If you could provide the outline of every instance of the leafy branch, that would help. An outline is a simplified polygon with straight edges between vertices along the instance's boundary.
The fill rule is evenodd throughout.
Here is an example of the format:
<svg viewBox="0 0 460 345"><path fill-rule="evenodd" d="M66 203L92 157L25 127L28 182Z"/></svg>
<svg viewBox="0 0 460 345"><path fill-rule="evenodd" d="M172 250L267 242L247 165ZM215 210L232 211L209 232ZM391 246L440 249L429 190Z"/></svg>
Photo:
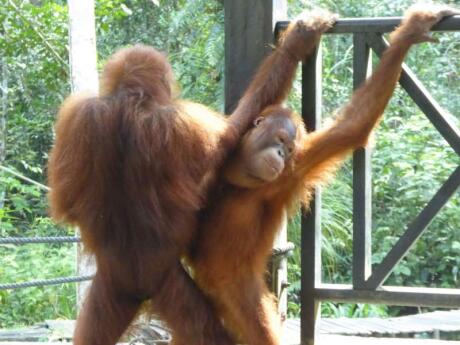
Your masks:
<svg viewBox="0 0 460 345"><path fill-rule="evenodd" d="M44 34L26 17L22 13L19 7L11 0L7 0L8 4L20 18L21 20L29 26L40 39L59 63L61 64L62 69L66 76L70 75L69 74L68 69L68 64L59 54L53 47L46 38Z"/></svg>

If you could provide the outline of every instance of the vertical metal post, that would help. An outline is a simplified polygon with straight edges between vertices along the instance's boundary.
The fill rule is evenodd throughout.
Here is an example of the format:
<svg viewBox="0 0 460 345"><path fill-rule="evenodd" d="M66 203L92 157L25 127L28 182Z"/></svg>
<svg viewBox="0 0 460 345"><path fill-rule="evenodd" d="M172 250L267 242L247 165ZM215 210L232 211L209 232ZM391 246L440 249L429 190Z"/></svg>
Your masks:
<svg viewBox="0 0 460 345"><path fill-rule="evenodd" d="M353 159L353 289L363 289L366 279L371 275L371 236L372 216L371 212L372 202L371 169L371 148L360 148L354 152ZM370 52L370 48L366 42L366 38L364 33L355 33L353 37L354 42L353 77L353 86L356 90L366 79L370 75L372 67L372 61Z"/></svg>
<svg viewBox="0 0 460 345"><path fill-rule="evenodd" d="M315 341L316 322L320 317L320 302L315 299L315 287L321 283L321 197L320 190L316 189L314 198L311 203L311 207L309 212L302 215L301 228L301 345L313 345ZM302 116L309 132L319 128L321 119L321 68L322 64L321 47L319 46L316 51L302 67Z"/></svg>

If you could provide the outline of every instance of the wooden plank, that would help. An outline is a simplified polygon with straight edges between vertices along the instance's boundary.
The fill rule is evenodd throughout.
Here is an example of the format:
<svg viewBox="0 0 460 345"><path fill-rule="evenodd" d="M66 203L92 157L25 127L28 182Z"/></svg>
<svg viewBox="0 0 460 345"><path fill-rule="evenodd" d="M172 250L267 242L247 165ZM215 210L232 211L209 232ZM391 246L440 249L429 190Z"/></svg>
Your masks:
<svg viewBox="0 0 460 345"><path fill-rule="evenodd" d="M372 207L371 156L372 153L370 148L360 148L354 152L353 157L353 285L355 289L363 288L365 281L371 274L371 237L372 215L371 211ZM371 71L372 65L372 61L370 53L370 48L367 44L363 33L356 33L353 37L354 42L353 73L353 86L356 90L367 78Z"/></svg>
<svg viewBox="0 0 460 345"><path fill-rule="evenodd" d="M460 308L460 289L421 288L396 287L384 286L376 290L352 290L352 285L332 284L322 284L315 289L315 296L318 300L327 301L362 303L383 304L405 306L422 306L431 307L454 308Z"/></svg>
<svg viewBox="0 0 460 345"><path fill-rule="evenodd" d="M365 284L367 289L375 289L383 283L389 275L394 267L398 264L417 240L427 228L435 217L455 193L460 185L460 165L446 181L436 193L399 239L382 261L376 268Z"/></svg>
<svg viewBox="0 0 460 345"><path fill-rule="evenodd" d="M319 321L317 341L322 338L324 334L359 335L394 335L424 333L428 332L433 333L437 331L452 332L460 331L460 310L450 310L448 311L438 311L427 313L388 318L347 318L323 319ZM0 330L0 342L5 341L17 342L19 344L24 344L29 341L33 342L46 339L62 340L71 341L75 324L75 320L48 320L44 323L41 323L33 326L12 330ZM282 344L300 344L300 319L288 319L283 325L283 333ZM167 333L162 336L168 338Z"/></svg>
<svg viewBox="0 0 460 345"><path fill-rule="evenodd" d="M356 328L348 323L346 319L340 320L342 319L328 319L327 321L327 325L332 327L331 332L327 332L329 333L344 334L356 334L357 332Z"/></svg>
<svg viewBox="0 0 460 345"><path fill-rule="evenodd" d="M349 336L327 335L323 335L318 338L318 345L329 345L333 344L348 345L460 345L460 341L453 341L451 342L438 340L426 339L418 339L396 338L375 338L363 337Z"/></svg>
<svg viewBox="0 0 460 345"><path fill-rule="evenodd" d="M322 319L318 327L319 331L316 340L318 344L331 344L338 343L343 345L348 344L365 344L370 345L374 344L385 345L389 344L402 345L408 344L413 345L444 345L460 344L460 342L452 342L421 339L382 338L372 338L367 335L376 336L384 335L389 336L407 336L407 334L414 334L414 332L405 332L408 328L402 327L391 332L381 331L383 332L376 331L376 327L374 327L374 323L378 322L377 329L387 328L389 324L393 324L397 328L401 324L408 324L405 320L409 320L415 316L405 316L386 319L368 318L359 318L349 319L345 318L333 319ZM299 332L300 324L298 319L290 319L284 324L283 331L282 344L300 344ZM340 325L345 322L349 325L358 325L363 328L367 328L366 337L349 336L357 334L344 327L335 328L335 325ZM420 326L412 322L412 326L416 327L420 332L432 332L432 327ZM460 319L456 319L460 326ZM443 320L438 320L437 325ZM338 330L341 333L333 333ZM362 327L363 324L367 326Z"/></svg>
<svg viewBox="0 0 460 345"><path fill-rule="evenodd" d="M321 279L321 193L318 188L311 203L310 212L302 214L301 227L301 345L314 345L316 322L320 315L320 306L314 297L314 293L315 285L320 283ZM321 117L321 68L322 66L321 47L319 47L306 63L302 67L302 116L304 120L308 131L313 131L320 127Z"/></svg>
<svg viewBox="0 0 460 345"><path fill-rule="evenodd" d="M407 66L403 63L403 67L400 80L400 84L414 101L444 138L455 151L460 156L460 131L456 126L450 114L447 113L436 101L430 94L429 92ZM367 34L367 40L372 49L381 57L388 44L380 34Z"/></svg>
<svg viewBox="0 0 460 345"><path fill-rule="evenodd" d="M23 342L45 340L43 339L67 340L67 341L72 339L73 333L75 326L75 320L52 320L37 324L33 326L14 329L0 329L0 341Z"/></svg>
<svg viewBox="0 0 460 345"><path fill-rule="evenodd" d="M39 339L47 339L50 335L50 331L44 328L21 328L23 329L0 330L0 342L6 341L11 342L21 342L36 341Z"/></svg>
<svg viewBox="0 0 460 345"><path fill-rule="evenodd" d="M384 33L391 32L401 23L402 17L377 17L373 18L340 18L333 27L325 34L363 33L365 32ZM459 15L446 18L432 28L432 31L456 31L460 30L460 16ZM290 22L286 21L284 22L280 22L278 26L280 30L284 30Z"/></svg>

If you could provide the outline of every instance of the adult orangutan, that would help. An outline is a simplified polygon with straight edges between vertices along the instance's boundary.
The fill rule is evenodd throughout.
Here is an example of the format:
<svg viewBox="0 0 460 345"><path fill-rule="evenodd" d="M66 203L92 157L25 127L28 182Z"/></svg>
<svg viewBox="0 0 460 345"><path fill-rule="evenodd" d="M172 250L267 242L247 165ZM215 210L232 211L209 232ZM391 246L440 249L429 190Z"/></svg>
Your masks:
<svg viewBox="0 0 460 345"><path fill-rule="evenodd" d="M299 20L290 26L279 45L264 62L233 113L225 118L200 105L178 99L174 92L174 83L170 65L164 56L152 48L140 46L121 50L108 61L103 71L99 96L77 95L69 97L61 107L56 126L56 142L51 152L48 169L51 211L57 221L79 226L86 250L96 256L97 272L77 322L73 344L114 345L135 316L144 301L150 300L154 312L164 320L172 331L174 344L235 344L222 324L212 305L181 266L180 260L189 247L197 229L197 213L205 204L209 190L214 186L216 173L252 122L268 107L282 103L291 87L298 62L306 58L317 44L321 34L333 24L332 15L316 13Z"/></svg>
<svg viewBox="0 0 460 345"><path fill-rule="evenodd" d="M276 312L274 299L267 289L264 279L267 259L271 252L275 235L282 222L284 213L300 202L307 206L314 186L325 182L339 163L352 150L365 145L371 131L379 121L398 81L403 60L412 44L433 40L427 33L433 25L445 16L458 13L451 8L426 6L410 8L400 27L391 34L391 45L386 51L373 75L358 89L333 123L323 129L307 134L300 118L287 109L277 105L265 109L245 136L224 170L224 184L220 193L213 199L204 215L197 240L189 259L198 284L212 299L226 326L241 343L255 345L279 345L279 329L280 319Z"/></svg>

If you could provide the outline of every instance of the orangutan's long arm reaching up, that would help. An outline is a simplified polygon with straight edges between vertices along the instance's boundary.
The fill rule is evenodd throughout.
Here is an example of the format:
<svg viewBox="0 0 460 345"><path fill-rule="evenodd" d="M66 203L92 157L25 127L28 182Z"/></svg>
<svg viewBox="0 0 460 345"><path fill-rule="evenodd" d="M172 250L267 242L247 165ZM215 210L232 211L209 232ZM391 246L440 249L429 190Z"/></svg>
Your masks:
<svg viewBox="0 0 460 345"><path fill-rule="evenodd" d="M424 5L411 7L407 12L400 26L391 34L390 45L384 53L378 66L372 75L361 87L356 90L348 104L343 108L338 117L330 126L310 134L298 157L299 165L296 172L302 177L317 170L321 171L327 165L340 161L351 150L366 145L370 133L380 120L386 106L392 95L400 75L404 58L412 45L433 40L428 34L431 27L445 17L459 13L448 7Z"/></svg>

